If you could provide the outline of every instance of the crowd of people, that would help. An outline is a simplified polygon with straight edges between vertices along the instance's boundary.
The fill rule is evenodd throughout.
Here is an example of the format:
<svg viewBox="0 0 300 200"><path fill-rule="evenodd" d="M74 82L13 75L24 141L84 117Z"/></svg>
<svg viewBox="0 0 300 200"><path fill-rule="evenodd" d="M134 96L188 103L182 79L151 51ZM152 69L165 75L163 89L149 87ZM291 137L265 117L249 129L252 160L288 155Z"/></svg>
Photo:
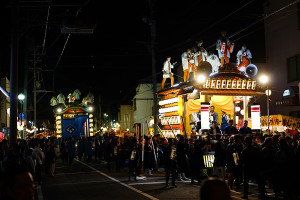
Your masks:
<svg viewBox="0 0 300 200"><path fill-rule="evenodd" d="M211 134L205 135L191 134L188 139L182 135L178 135L173 138L165 138L160 135L140 137L120 137L110 134L86 138L73 138L61 139L51 138L24 140L18 140L19 143L9 146L7 139L0 142L1 192L1 198L12 199L14 195L22 195L17 192L16 182L18 178L22 179L29 193L33 194L33 184L40 185L42 181L42 170L50 177L55 175L55 165L56 159L60 158L68 164L72 166L74 158L88 162L95 160L106 160L107 170L128 171L129 182L140 177L152 176L152 170L165 170L166 187L177 187L176 181L189 181L193 184L201 184L209 176L217 177L225 181L230 189L238 189L243 185L243 198L247 199L249 181L256 183L261 198L265 198L266 187L272 187L277 198L283 195L285 199L298 199L300 185L297 181L300 177L300 141L297 135L289 136L282 134L258 136L235 134L231 135ZM214 165L205 166L205 155L213 151L214 159L209 161Z"/></svg>

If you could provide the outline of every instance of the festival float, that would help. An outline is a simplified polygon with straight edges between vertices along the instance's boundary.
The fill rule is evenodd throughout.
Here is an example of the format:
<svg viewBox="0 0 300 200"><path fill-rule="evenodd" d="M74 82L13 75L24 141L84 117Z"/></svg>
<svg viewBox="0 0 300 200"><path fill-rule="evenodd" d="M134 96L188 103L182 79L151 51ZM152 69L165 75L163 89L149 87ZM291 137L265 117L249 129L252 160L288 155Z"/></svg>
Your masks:
<svg viewBox="0 0 300 200"><path fill-rule="evenodd" d="M249 62L244 68L243 70L238 70L237 64L226 63L216 69L212 70L212 66L208 62L204 62L199 67L197 80L186 81L161 90L157 94L160 99L159 104L159 115L161 131L164 136L168 138L180 134L189 137L194 121L192 120L194 112L201 115L201 133L203 133L210 128L212 120L210 109L212 105L215 111L219 117L216 123L221 124L221 110L226 112L236 125L241 127L243 120L248 120L252 130L260 131L260 106L251 101L253 96L265 95L265 89L258 84L255 78L258 72L257 67ZM247 117L251 111L251 118Z"/></svg>
<svg viewBox="0 0 300 200"><path fill-rule="evenodd" d="M94 135L93 108L94 96L90 93L80 101L80 97L81 93L77 88L74 92L69 94L67 98L69 99L67 104L65 100L65 96L61 93L56 97L52 97L50 102L51 106L55 107L56 131L56 136L64 138L73 137L79 138L80 137L89 137Z"/></svg>

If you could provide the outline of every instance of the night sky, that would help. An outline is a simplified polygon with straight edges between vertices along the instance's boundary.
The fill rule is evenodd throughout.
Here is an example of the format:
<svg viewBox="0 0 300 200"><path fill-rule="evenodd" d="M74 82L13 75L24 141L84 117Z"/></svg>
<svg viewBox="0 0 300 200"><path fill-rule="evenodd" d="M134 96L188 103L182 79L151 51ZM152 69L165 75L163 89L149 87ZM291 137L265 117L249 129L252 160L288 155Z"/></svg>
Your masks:
<svg viewBox="0 0 300 200"><path fill-rule="evenodd" d="M32 68L33 48L37 49L39 59L38 66L44 70L54 70L54 73L50 71L44 71L40 73L43 89L56 91L43 96L39 93L38 118L52 117L52 109L49 104L51 96L56 96L61 92L66 96L78 88L82 93L82 97L86 96L89 91L93 93L97 102L100 94L105 112L111 112L116 119L119 104L129 103L134 95L136 86L144 81L151 81L151 60L149 14L148 0L112 1L92 0L88 1L80 0L53 0L50 8L47 34L44 49L44 55L41 55L48 9L47 3L28 3L20 1L20 21L19 32L20 36L19 63L19 92L24 89L24 76L26 68ZM264 33L263 21L259 22L243 31L238 32L263 16L262 0L254 0L225 1L213 0L208 1L192 0L179 1L163 0L155 0L154 15L156 22L157 39L156 44L157 72L161 72L162 64L167 56L171 56L173 61L181 62L180 54L188 48L193 46L196 40L204 40L203 47L210 51L217 53L214 45L222 30L226 30L228 35L236 35L231 38L236 44L234 56L244 42L253 54L252 62L260 63L265 62ZM9 1L3 1L1 8L0 66L0 77L9 76L10 40L11 9ZM82 26L89 27L95 27L93 35L71 35L60 60L60 56L68 35L60 33L62 23L74 23L74 21ZM33 72L28 70L28 107L33 104L32 83ZM160 83L162 74L157 74L157 79ZM181 70L181 66L177 65L178 70L174 70L175 74ZM183 80L175 77L175 83ZM80 10L76 18L76 13L81 6ZM236 62L234 57L230 62Z"/></svg>

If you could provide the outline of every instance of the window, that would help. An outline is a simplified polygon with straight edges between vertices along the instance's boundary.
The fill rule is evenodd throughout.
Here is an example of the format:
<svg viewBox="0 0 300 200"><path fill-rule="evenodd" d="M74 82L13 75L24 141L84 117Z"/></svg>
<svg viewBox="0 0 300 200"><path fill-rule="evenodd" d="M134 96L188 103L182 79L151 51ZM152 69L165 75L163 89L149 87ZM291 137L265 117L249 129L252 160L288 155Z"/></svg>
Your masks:
<svg viewBox="0 0 300 200"><path fill-rule="evenodd" d="M287 59L287 74L288 82L292 82L295 81L300 80L300 55L298 55Z"/></svg>

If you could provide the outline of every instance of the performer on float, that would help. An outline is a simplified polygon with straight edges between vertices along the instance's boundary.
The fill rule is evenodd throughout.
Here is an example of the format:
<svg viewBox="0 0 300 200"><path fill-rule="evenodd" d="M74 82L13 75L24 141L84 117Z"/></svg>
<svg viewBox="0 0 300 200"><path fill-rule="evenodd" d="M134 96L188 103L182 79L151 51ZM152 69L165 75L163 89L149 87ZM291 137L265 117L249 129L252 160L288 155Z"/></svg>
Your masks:
<svg viewBox="0 0 300 200"><path fill-rule="evenodd" d="M221 66L222 68L224 64L229 63L230 53L232 53L234 45L233 43L232 45L228 37L226 37L226 32L224 31L221 32L221 37L217 40L216 45L216 49L218 52L219 57L221 60Z"/></svg>
<svg viewBox="0 0 300 200"><path fill-rule="evenodd" d="M172 87L174 83L174 79L173 74L171 71L172 68L173 70L174 66L175 63L171 64L170 59L171 61L171 57L167 57L167 60L164 62L163 67L163 79L161 84L161 88L162 90L164 89L164 85L167 78L170 78L171 80L171 87Z"/></svg>
<svg viewBox="0 0 300 200"><path fill-rule="evenodd" d="M207 51L202 47L203 41L201 40L196 42L196 45L194 53L194 60L195 62L193 67L192 70L194 73L194 78L196 81L196 75L198 67L202 61L206 61L208 54L207 56Z"/></svg>
<svg viewBox="0 0 300 200"><path fill-rule="evenodd" d="M209 55L207 57L207 62L209 62L211 64L212 68L212 72L218 72L219 66L220 66L220 62L219 57L211 52L209 52Z"/></svg>
<svg viewBox="0 0 300 200"><path fill-rule="evenodd" d="M243 71L245 72L247 66L251 63L252 55L250 51L245 44L243 44L241 50L239 50L236 56L237 56L237 68L239 71Z"/></svg>
<svg viewBox="0 0 300 200"><path fill-rule="evenodd" d="M182 65L184 73L184 82L188 81L189 80L189 76L191 69L191 64L195 62L194 61L192 54L191 49L186 49L188 50L181 55L182 61Z"/></svg>

